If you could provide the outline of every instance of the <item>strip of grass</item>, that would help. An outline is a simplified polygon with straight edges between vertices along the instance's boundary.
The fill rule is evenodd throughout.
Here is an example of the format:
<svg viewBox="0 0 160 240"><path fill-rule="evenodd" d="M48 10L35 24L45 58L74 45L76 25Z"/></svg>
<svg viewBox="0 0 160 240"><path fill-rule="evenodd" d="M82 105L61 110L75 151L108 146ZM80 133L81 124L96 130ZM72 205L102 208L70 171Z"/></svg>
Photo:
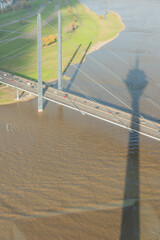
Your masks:
<svg viewBox="0 0 160 240"><path fill-rule="evenodd" d="M68 0L68 2L61 0L62 23L63 35L63 70L64 70L79 46L79 49L72 62L72 64L81 62L83 58L85 52L89 46L91 47L95 44L100 41L105 41L110 39L114 37L123 29L123 25L121 24L120 20L116 14L112 12L110 12L105 20L100 20L98 16L94 12L90 11L88 12L84 6L80 4L77 0ZM26 77L30 77L37 80L37 47L35 41L24 39L18 39L6 44L4 48L0 43L0 53L1 51L0 63L1 69L12 72L16 74L22 75ZM42 49L43 81L49 81L53 79L57 78L58 72L58 44L56 43L55 45L51 45L47 47ZM58 21L56 16L48 25L42 28L42 36L46 36L51 34L56 35L57 33L57 27ZM74 33L68 34L64 31L69 24L73 22L73 16L77 16L77 21L76 23L78 26ZM47 9L50 16L53 10L49 9L48 8L52 5L48 5L44 12L43 18L47 18ZM10 58L3 59L3 55L15 51ZM72 7L73 14L69 13L67 9L67 5L73 6ZM26 32L32 29L27 29L26 25ZM29 42L32 45L26 46ZM22 52L22 54L18 55L19 52ZM14 27L12 24L10 27ZM22 51L25 49L25 52Z"/></svg>

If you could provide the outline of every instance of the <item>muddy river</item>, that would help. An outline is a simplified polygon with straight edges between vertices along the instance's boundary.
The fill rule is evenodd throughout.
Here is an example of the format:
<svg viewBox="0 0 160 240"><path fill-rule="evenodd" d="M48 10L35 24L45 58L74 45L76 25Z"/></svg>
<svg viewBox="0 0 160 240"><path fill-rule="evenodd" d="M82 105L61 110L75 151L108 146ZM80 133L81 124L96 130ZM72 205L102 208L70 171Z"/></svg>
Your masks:
<svg viewBox="0 0 160 240"><path fill-rule="evenodd" d="M26 102L0 106L0 240L37 240L79 239L140 240L158 240L160 235L160 143L156 141L107 123L51 103L45 103L45 109L43 113L37 113L37 99ZM111 10L120 14L126 27L124 31L113 41L87 56L86 61L76 69L72 65L66 74L73 77L70 85L64 85L67 90L86 97L91 96L94 100L130 113L132 118L141 114L145 117L152 119L154 126L160 117L159 95L160 57L159 39L160 35L160 23L159 18L160 4L159 0L131 0L111 0L106 2L102 0L83 0L82 2L98 14L105 13Z"/></svg>

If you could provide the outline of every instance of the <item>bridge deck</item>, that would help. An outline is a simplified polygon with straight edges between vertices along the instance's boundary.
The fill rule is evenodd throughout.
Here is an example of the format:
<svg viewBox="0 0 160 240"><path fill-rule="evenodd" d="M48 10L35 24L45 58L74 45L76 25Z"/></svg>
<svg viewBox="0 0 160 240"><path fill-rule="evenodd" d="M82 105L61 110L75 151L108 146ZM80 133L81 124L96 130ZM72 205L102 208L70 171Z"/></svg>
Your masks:
<svg viewBox="0 0 160 240"><path fill-rule="evenodd" d="M43 98L45 99L67 107L78 111L82 114L85 115L85 114L102 120L133 131L141 133L141 134L160 141L160 124L157 120L157 122L145 119L142 117L138 117L134 116L134 117L130 114L95 102L83 98L66 92L60 91L52 87L47 86L43 84L43 91L44 89ZM7 85L27 92L36 96L38 96L37 91L38 84L34 82L28 81L27 79L21 78L17 76L13 76L9 74L4 75L6 74L0 70L0 82ZM132 129L130 128L132 121Z"/></svg>

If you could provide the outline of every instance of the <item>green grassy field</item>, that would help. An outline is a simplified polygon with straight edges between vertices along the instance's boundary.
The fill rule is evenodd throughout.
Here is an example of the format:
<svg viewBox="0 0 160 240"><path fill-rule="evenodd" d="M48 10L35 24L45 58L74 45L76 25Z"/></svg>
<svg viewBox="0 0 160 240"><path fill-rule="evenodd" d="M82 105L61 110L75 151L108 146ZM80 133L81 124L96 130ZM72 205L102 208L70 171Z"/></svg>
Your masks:
<svg viewBox="0 0 160 240"><path fill-rule="evenodd" d="M63 47L63 70L65 69L73 55L78 50L71 64L82 62L81 61L88 47L90 48L95 44L99 42L108 40L116 36L119 32L123 30L123 25L117 15L113 12L109 12L105 20L101 20L95 13L87 9L76 0L61 0L60 9L62 13L62 25ZM24 14L25 18L27 13L23 10L19 10L16 12L4 14L0 14L0 18L1 24L10 21L11 24L1 28L0 29L0 41L3 40L0 44L0 69L14 73L27 78L37 79L37 53L36 30L36 15L26 19L24 26L21 22L12 23L12 20L20 19ZM58 74L58 43L42 48L42 53L43 81L50 81L57 78ZM42 14L42 22L46 21L42 29L42 36L57 35L58 25L58 21L57 16L50 18L54 11L56 1L51 1L45 8ZM73 17L76 18L77 29L73 32L68 34L65 29L73 22ZM42 0L35 0L30 12L34 12L40 5L46 1ZM72 9L72 14L66 9L69 4ZM33 36L27 37L31 31ZM12 37L20 37L17 39L13 40ZM5 42L6 39L10 39L12 41ZM12 31L10 32L3 32L2 30Z"/></svg>

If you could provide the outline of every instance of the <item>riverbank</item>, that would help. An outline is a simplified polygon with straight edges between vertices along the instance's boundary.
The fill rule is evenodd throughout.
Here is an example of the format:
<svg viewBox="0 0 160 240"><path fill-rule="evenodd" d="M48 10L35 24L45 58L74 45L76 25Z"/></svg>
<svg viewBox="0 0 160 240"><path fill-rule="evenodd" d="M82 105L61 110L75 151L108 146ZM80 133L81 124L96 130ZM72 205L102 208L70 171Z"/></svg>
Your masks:
<svg viewBox="0 0 160 240"><path fill-rule="evenodd" d="M102 47L108 43L112 41L118 37L120 33L118 31L117 35L112 38L105 41L103 41L99 42L92 46L88 53L88 54L100 49ZM120 22L122 25L122 31L125 30L126 27L122 20L121 16L117 13L113 11L111 11L109 12L115 14L118 18Z"/></svg>
<svg viewBox="0 0 160 240"><path fill-rule="evenodd" d="M16 98L17 94L16 96L17 93L15 88L13 88L6 86L0 86L0 105L5 105L12 104L18 102L23 102L31 100L35 98L36 97L27 93L22 93L24 92L20 91L19 92L20 99L19 99Z"/></svg>

